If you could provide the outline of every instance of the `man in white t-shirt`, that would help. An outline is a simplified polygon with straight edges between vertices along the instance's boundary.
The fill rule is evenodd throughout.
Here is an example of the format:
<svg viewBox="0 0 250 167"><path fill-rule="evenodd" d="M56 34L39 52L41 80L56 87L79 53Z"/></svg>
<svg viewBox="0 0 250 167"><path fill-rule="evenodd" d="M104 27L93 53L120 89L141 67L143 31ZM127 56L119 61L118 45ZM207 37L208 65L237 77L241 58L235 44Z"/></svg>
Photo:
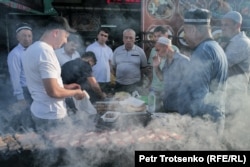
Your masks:
<svg viewBox="0 0 250 167"><path fill-rule="evenodd" d="M106 43L108 39L109 33L109 29L101 27L98 32L97 39L97 40L86 48L86 51L90 51L94 52L97 60L96 65L93 66L93 75L96 79L100 86L103 91L105 92L109 91L109 88L111 79L112 67L111 63L113 55L113 51L112 50Z"/></svg>
<svg viewBox="0 0 250 167"><path fill-rule="evenodd" d="M74 31L69 27L67 20L65 18L58 16L51 16L39 41L38 41L33 44L24 52L24 56L22 57L22 61L27 81L27 85L31 94L33 101L31 105L32 118L33 118L35 125L36 131L43 130L41 131L48 130L52 127L59 126L64 122L63 120L67 115L67 111L65 105L64 99L67 97L73 96L77 99L81 99L87 96L86 93L81 90L80 85L76 84L63 85L61 74L61 70L60 65L55 54L54 49L60 48L66 42L70 32Z"/></svg>
<svg viewBox="0 0 250 167"><path fill-rule="evenodd" d="M55 50L56 55L61 66L67 62L71 60L73 60L77 58L80 58L80 55L77 50L80 45L80 39L78 35L74 34L71 33L68 38L67 41L67 43L61 48Z"/></svg>

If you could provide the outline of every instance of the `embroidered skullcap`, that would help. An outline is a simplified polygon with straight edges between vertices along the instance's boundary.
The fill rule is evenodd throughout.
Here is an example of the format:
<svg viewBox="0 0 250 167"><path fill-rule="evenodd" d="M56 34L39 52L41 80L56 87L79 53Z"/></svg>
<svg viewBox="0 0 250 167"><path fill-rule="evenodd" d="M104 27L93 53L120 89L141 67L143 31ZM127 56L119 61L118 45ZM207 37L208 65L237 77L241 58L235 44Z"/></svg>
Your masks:
<svg viewBox="0 0 250 167"><path fill-rule="evenodd" d="M21 23L17 25L16 29L16 33L17 33L22 30L25 29L31 30L32 32L32 28L30 24L26 23Z"/></svg>
<svg viewBox="0 0 250 167"><path fill-rule="evenodd" d="M186 12L185 11L184 18L184 24L190 24L205 25L210 24L211 19L211 15L210 11L206 9L196 8L195 9L191 9Z"/></svg>

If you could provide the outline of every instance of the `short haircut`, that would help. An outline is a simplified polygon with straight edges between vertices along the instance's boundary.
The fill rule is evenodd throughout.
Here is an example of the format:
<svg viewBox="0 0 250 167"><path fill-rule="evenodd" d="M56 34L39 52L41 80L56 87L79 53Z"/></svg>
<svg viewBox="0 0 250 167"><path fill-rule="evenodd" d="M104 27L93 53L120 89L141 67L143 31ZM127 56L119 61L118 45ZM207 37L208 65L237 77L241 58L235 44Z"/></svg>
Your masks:
<svg viewBox="0 0 250 167"><path fill-rule="evenodd" d="M161 32L163 34L167 33L167 29L162 26L157 26L154 30L153 32L155 33L156 32Z"/></svg>
<svg viewBox="0 0 250 167"><path fill-rule="evenodd" d="M110 29L106 27L100 27L98 31L98 34L102 31L108 34L110 34Z"/></svg>
<svg viewBox="0 0 250 167"><path fill-rule="evenodd" d="M70 27L68 22L66 18L59 16L50 16L50 17L46 23L46 29L45 27L46 32L48 30L58 29L62 29L69 32L76 32L76 30L75 30Z"/></svg>
<svg viewBox="0 0 250 167"><path fill-rule="evenodd" d="M94 61L95 64L97 61L96 57L94 53L95 52L90 51L86 51L88 52L83 53L81 57L82 58L92 58Z"/></svg>
<svg viewBox="0 0 250 167"><path fill-rule="evenodd" d="M136 32L132 29L130 28L128 28L123 31L123 35L127 32L131 32L135 35L133 36L136 36Z"/></svg>

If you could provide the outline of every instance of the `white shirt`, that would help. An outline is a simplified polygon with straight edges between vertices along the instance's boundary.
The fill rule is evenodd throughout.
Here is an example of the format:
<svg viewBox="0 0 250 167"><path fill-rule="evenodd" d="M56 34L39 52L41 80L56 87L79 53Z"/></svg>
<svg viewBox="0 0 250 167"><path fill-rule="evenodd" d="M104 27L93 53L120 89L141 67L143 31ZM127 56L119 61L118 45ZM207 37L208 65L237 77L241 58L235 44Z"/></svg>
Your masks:
<svg viewBox="0 0 250 167"><path fill-rule="evenodd" d="M12 83L14 97L15 95L18 101L24 99L23 91L22 87L26 87L26 80L23 69L21 58L23 55L25 48L20 44L18 44L15 48L14 47L8 55L7 61L8 65L8 69L10 74L11 83Z"/></svg>
<svg viewBox="0 0 250 167"><path fill-rule="evenodd" d="M101 82L105 83L110 82L110 66L109 61L112 61L113 53L112 49L108 46L105 44L104 46L100 45L97 41L87 47L86 50L86 51L90 51L94 52L97 60L96 65L93 66L93 76L96 78L97 82Z"/></svg>
<svg viewBox="0 0 250 167"><path fill-rule="evenodd" d="M250 39L246 36L244 32L240 32L240 33L234 36L230 41L225 51L228 61L228 67L229 65L228 72L228 78L227 83L228 83L227 87L229 91L231 89L244 94L246 94L248 90L248 86L250 79Z"/></svg>
<svg viewBox="0 0 250 167"><path fill-rule="evenodd" d="M73 60L77 58L80 58L80 55L76 50L70 57L65 51L63 46L62 48L55 50L56 55L58 59L60 66L61 66L67 62L71 60Z"/></svg>
<svg viewBox="0 0 250 167"><path fill-rule="evenodd" d="M36 117L44 119L57 119L64 118L67 114L66 107L64 99L59 99L50 97L46 92L44 85L42 80L48 78L53 78L57 79L59 85L63 88L63 84L61 76L61 68L54 51L52 47L44 42L38 41L33 44L26 50L22 59L24 70L26 75L27 85L30 91L33 101L31 107L31 111Z"/></svg>

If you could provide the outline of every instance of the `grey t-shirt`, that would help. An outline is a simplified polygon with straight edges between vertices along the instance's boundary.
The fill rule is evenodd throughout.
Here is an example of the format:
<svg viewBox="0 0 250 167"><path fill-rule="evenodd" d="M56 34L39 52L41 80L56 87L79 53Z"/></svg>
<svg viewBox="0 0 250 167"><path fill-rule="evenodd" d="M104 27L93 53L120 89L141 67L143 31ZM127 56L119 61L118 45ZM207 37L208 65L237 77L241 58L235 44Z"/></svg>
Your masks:
<svg viewBox="0 0 250 167"><path fill-rule="evenodd" d="M147 59L144 51L143 50L143 49L136 45L130 50L128 51L126 50L124 45L122 45L115 49L112 63L114 67L116 70L116 81L121 84L126 85L134 84L135 83L140 81L141 79L141 68L147 66Z"/></svg>

